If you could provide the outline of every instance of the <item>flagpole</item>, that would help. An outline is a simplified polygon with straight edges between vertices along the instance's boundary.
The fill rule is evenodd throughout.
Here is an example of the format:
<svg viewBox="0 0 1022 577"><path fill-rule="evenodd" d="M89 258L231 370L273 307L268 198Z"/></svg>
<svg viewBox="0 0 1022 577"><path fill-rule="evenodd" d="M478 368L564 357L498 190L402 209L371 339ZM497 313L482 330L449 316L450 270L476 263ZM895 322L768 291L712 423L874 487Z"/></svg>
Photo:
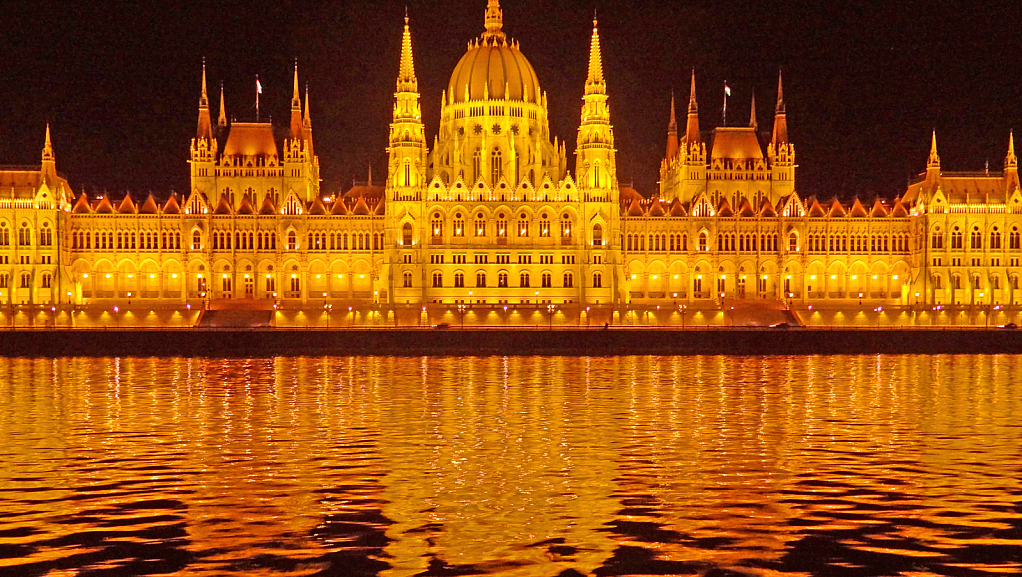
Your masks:
<svg viewBox="0 0 1022 577"><path fill-rule="evenodd" d="M257 74L256 77L256 121L258 124L259 120L259 96L261 91L260 88L259 78Z"/></svg>
<svg viewBox="0 0 1022 577"><path fill-rule="evenodd" d="M723 117L723 126L726 127L726 120L727 100L729 93L729 89L726 79L725 81L724 94Z"/></svg>

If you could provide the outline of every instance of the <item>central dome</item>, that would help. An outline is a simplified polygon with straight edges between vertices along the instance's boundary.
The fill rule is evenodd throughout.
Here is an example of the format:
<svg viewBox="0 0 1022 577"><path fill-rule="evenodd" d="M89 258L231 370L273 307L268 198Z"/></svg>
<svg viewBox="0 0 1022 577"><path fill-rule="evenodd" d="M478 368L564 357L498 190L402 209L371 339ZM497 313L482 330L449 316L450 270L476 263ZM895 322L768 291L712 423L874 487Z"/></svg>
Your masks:
<svg viewBox="0 0 1022 577"><path fill-rule="evenodd" d="M501 42L489 42L485 40L477 45L473 45L461 59L455 68L449 84L448 93L455 103L466 102L466 91L469 100L476 101L483 100L486 95L492 100L511 100L538 103L541 94L536 73L524 55L514 46Z"/></svg>
<svg viewBox="0 0 1022 577"><path fill-rule="evenodd" d="M468 51L461 59L455 68L448 87L448 95L454 103L482 100L487 97L492 100L509 100L539 103L541 95L537 76L533 68L516 44L508 41L502 30L502 13L496 0L489 0L486 16L486 31L480 39L470 44Z"/></svg>

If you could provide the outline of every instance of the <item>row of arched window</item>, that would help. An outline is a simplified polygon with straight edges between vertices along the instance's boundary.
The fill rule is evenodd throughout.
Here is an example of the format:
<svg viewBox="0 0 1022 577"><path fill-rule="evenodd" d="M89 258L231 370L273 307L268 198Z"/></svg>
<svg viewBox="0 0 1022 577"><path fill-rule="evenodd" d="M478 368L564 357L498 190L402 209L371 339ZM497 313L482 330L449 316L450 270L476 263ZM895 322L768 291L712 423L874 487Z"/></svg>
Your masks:
<svg viewBox="0 0 1022 577"><path fill-rule="evenodd" d="M356 232L350 234L350 246L349 242L349 233L332 233L314 231L308 233L308 250L350 250L356 251L383 250L383 233Z"/></svg>
<svg viewBox="0 0 1022 577"><path fill-rule="evenodd" d="M777 250L778 234L754 234L750 233L736 234L718 234L718 246L720 251L725 252L754 252L758 251L773 252Z"/></svg>
<svg viewBox="0 0 1022 577"><path fill-rule="evenodd" d="M950 250L965 250L965 234L956 226L950 235ZM969 236L969 250L983 250L983 233L976 226ZM994 229L989 233L988 250L1002 250L1002 236L1000 231ZM1013 229L1009 234L1008 250L1022 250L1022 236L1019 231ZM931 248L941 250L945 248L945 236L941 231L937 230L931 233Z"/></svg>
<svg viewBox="0 0 1022 577"><path fill-rule="evenodd" d="M24 222L18 230L18 246L32 246L32 231L27 222ZM44 223L40 229L38 237L40 246L52 246L53 242L53 233L49 223ZM11 241L11 233L5 221L0 224L0 246L9 246Z"/></svg>
<svg viewBox="0 0 1022 577"><path fill-rule="evenodd" d="M976 273L970 277L970 282L967 286L963 284L963 279L961 274L953 274L949 277L950 283L950 287L945 287L942 276L938 274L933 277L934 290L942 290L949 288L956 290L961 290L964 288L975 290L983 290L982 277ZM1001 279L997 274L990 277L989 289L994 290L1002 290ZM1012 275L1009 279L1009 288L1012 290L1019 290L1019 275Z"/></svg>
<svg viewBox="0 0 1022 577"><path fill-rule="evenodd" d="M98 250L181 250L181 233L164 231L158 233L154 231L124 232L119 231L115 233L107 231L90 232L78 230L71 233L71 249L76 250L90 250L94 248Z"/></svg>
<svg viewBox="0 0 1022 577"><path fill-rule="evenodd" d="M540 288L553 288L553 275L547 271L540 275ZM497 274L497 288L509 288L509 273L502 271ZM531 288L531 276L529 272L524 271L519 274L519 288ZM561 288L574 288L574 274L570 272L564 272L562 278ZM435 289L444 287L443 273L435 270L432 274L432 285ZM476 273L475 288L487 288L487 276L485 272L481 271ZM465 288L465 273L457 272L453 274L454 281L453 288ZM598 288L602 287L602 275L598 271L594 276L594 282L593 287ZM411 273L405 273L405 287L411 287Z"/></svg>
<svg viewBox="0 0 1022 577"><path fill-rule="evenodd" d="M23 272L20 276L20 281L19 288L26 289L30 289L32 286L32 277L30 272ZM52 287L52 274L48 272L45 272L40 275L40 288L48 289ZM0 289L8 289L10 284L10 276L6 273L0 273Z"/></svg>
<svg viewBox="0 0 1022 577"><path fill-rule="evenodd" d="M904 253L909 251L909 234L885 235L837 235L809 234L806 238L806 249L810 252L849 252L854 253L877 252L885 252Z"/></svg>

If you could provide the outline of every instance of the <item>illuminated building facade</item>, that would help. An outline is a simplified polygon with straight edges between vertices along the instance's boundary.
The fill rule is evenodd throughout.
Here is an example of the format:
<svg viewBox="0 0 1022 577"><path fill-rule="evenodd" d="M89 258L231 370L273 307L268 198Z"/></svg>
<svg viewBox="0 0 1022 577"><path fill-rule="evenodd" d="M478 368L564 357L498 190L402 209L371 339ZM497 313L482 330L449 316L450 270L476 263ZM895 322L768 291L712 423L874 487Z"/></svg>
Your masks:
<svg viewBox="0 0 1022 577"><path fill-rule="evenodd" d="M612 123L598 31L594 23L572 175L565 144L550 134L546 94L519 45L505 36L499 2L488 0L484 33L469 45L443 94L438 134L430 149L426 140L407 18L405 23L388 148L388 173L383 185L359 184L343 194L322 192L307 93L302 108L296 67L289 135L279 143L269 122L228 123L221 93L218 122L213 124L203 71L197 131L190 148L191 192L164 200L76 196L57 171L48 128L41 166L0 170L0 303L33 305L109 305L133 300L163 306L225 302L302 306L314 303L393 306L653 306L664 304L712 308L729 299L827 305L866 301L880 305L951 304L1016 304L1022 299L1018 287L1022 201L1012 139L1002 174L941 172L935 137L925 173L898 198L866 205L800 196L795 187L795 148L789 140L780 78L772 131L760 132L754 102L749 125L700 131L694 73L683 134L678 130L673 103L659 190L648 198L618 184Z"/></svg>

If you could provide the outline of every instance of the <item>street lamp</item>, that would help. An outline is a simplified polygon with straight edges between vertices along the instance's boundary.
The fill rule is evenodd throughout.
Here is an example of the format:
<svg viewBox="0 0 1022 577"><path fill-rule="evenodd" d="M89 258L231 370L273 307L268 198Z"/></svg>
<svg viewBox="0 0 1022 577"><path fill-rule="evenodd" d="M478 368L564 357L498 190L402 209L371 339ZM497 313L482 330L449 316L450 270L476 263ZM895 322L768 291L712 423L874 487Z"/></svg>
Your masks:
<svg viewBox="0 0 1022 577"><path fill-rule="evenodd" d="M683 305L679 305L679 311L681 315L682 321L682 328L684 331L685 327L685 318L687 310L687 305L681 304Z"/></svg>
<svg viewBox="0 0 1022 577"><path fill-rule="evenodd" d="M548 311L549 329L550 330L552 330L552 321L553 315L556 309L555 305L551 304L547 307Z"/></svg>
<svg viewBox="0 0 1022 577"><path fill-rule="evenodd" d="M467 308L465 304L463 303L462 303L458 305L458 310L460 314L461 318L461 327L463 330L464 326L464 321L465 313Z"/></svg>
<svg viewBox="0 0 1022 577"><path fill-rule="evenodd" d="M332 310L333 306L332 304L325 304L324 307L324 312L325 310L327 328L329 331L330 325L330 314Z"/></svg>

